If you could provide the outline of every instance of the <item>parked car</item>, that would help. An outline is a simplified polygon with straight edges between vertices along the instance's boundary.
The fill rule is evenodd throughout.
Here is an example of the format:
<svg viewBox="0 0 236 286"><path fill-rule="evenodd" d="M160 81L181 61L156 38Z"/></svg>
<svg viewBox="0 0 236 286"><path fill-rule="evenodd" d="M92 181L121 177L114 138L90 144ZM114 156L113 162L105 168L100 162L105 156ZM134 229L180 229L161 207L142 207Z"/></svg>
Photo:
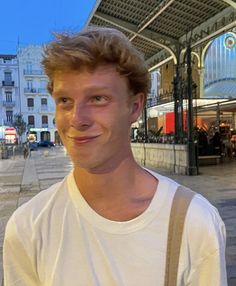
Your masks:
<svg viewBox="0 0 236 286"><path fill-rule="evenodd" d="M30 151L36 151L38 148L38 143L35 141L31 142L29 142L29 145Z"/></svg>
<svg viewBox="0 0 236 286"><path fill-rule="evenodd" d="M38 143L38 147L54 147L55 145L53 142L49 141L39 141Z"/></svg>

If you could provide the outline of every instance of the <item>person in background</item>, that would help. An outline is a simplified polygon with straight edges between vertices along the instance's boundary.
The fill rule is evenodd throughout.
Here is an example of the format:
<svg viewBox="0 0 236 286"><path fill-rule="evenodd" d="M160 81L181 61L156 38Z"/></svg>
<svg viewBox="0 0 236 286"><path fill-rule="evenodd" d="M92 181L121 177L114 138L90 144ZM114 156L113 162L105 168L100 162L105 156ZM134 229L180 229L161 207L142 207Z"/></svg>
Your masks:
<svg viewBox="0 0 236 286"><path fill-rule="evenodd" d="M56 104L56 123L60 137L74 164L73 170L60 182L43 191L16 210L7 224L4 245L4 276L5 286L17 285L72 286L96 285L109 286L134 285L163 286L165 281L168 229L173 199L179 188L179 184L157 173L144 168L136 163L132 153L130 141L130 128L132 123L137 121L145 104L150 84L149 73L143 57L122 33L114 29L92 27L75 34L58 34L55 40L46 47L43 62L49 81L49 90ZM189 285L214 286L227 285L225 263L225 227L216 208L200 195L195 194L188 208L183 231L177 275L177 286Z"/></svg>
<svg viewBox="0 0 236 286"><path fill-rule="evenodd" d="M29 148L27 144L24 144L23 151L24 160L25 159L27 159L29 155Z"/></svg>
<svg viewBox="0 0 236 286"><path fill-rule="evenodd" d="M216 155L221 155L222 151L222 142L221 137L219 132L215 132L215 133L212 139L213 149L213 154Z"/></svg>

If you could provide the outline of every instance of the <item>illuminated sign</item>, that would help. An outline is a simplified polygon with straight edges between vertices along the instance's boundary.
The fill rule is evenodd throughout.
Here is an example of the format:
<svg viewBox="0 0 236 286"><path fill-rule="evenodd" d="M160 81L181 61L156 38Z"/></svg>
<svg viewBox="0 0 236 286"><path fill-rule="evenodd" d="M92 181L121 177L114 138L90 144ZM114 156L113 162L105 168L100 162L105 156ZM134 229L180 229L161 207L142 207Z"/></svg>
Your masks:
<svg viewBox="0 0 236 286"><path fill-rule="evenodd" d="M5 134L10 135L16 135L16 131L15 128L5 128Z"/></svg>
<svg viewBox="0 0 236 286"><path fill-rule="evenodd" d="M14 144L16 141L16 137L17 137L15 128L5 128L4 138L6 141L6 143Z"/></svg>
<svg viewBox="0 0 236 286"><path fill-rule="evenodd" d="M48 128L30 128L30 131L36 131L37 133L37 131L41 132L44 131L48 131Z"/></svg>
<svg viewBox="0 0 236 286"><path fill-rule="evenodd" d="M236 38L232 35L225 38L225 47L229 49L231 49L235 47L236 45Z"/></svg>

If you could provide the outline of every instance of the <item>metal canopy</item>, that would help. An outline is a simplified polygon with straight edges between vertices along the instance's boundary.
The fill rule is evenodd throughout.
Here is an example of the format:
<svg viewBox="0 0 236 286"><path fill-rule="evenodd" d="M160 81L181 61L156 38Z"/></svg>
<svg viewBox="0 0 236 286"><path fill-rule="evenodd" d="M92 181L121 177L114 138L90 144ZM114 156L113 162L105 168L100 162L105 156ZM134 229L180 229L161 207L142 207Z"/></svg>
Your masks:
<svg viewBox="0 0 236 286"><path fill-rule="evenodd" d="M200 113L210 111L216 111L217 109L217 104L220 111L229 112L236 112L236 100L234 99L229 99L231 100L219 101L217 102L212 104L208 104L201 106L197 108L197 112Z"/></svg>
<svg viewBox="0 0 236 286"><path fill-rule="evenodd" d="M178 53L186 47L186 41L191 37L192 48L196 49L200 46L204 46L207 42L225 32L236 29L236 0L147 0L143 1L133 0L102 0L98 1L88 21L87 25L105 26L117 28L126 34L132 42L144 55L150 70L154 69L172 59L177 64Z"/></svg>

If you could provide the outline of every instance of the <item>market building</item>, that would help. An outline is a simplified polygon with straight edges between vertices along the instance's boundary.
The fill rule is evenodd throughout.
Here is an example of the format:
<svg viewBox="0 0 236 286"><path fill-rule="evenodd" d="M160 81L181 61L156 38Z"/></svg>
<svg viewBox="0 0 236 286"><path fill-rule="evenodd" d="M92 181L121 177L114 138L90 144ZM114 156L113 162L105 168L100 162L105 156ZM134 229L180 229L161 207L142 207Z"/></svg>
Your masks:
<svg viewBox="0 0 236 286"><path fill-rule="evenodd" d="M202 69L199 68L200 65L199 58L193 55L192 76L193 92L194 126L204 129L212 133L215 129L219 129L222 124L227 125L232 130L236 130L236 33L232 31L224 34L209 42L205 51L202 55ZM167 134L175 132L175 127L173 123L174 119L173 84L173 80L175 73L175 67L172 60L160 67L160 86L159 93L155 102L148 103L149 121L154 121L150 118L156 118L156 129L160 128L160 126L164 126L163 133ZM187 129L186 118L187 109L186 82L183 77L181 80L181 91L183 95L183 119L184 129ZM184 64L182 73L184 76L186 73L186 67ZM150 125L148 121L148 129Z"/></svg>
<svg viewBox="0 0 236 286"><path fill-rule="evenodd" d="M99 0L96 4L88 20L87 25L112 27L121 30L138 50L143 53L150 72L158 70L160 77L160 86L158 94L150 94L144 113L144 142L149 144L132 145L136 159L144 165L156 167L166 167L177 172L192 175L197 173L197 164L199 159L195 142L198 142L198 130L202 130L209 135L212 129L213 133L219 132L228 130L227 137L232 135L235 130L236 97L235 90L235 75L236 59L235 55L236 21L236 1L228 0L216 1L212 0L190 1L173 0L140 2L134 1L117 1ZM148 133L151 127L155 133L162 127L163 137L159 136L166 145L150 144Z"/></svg>

